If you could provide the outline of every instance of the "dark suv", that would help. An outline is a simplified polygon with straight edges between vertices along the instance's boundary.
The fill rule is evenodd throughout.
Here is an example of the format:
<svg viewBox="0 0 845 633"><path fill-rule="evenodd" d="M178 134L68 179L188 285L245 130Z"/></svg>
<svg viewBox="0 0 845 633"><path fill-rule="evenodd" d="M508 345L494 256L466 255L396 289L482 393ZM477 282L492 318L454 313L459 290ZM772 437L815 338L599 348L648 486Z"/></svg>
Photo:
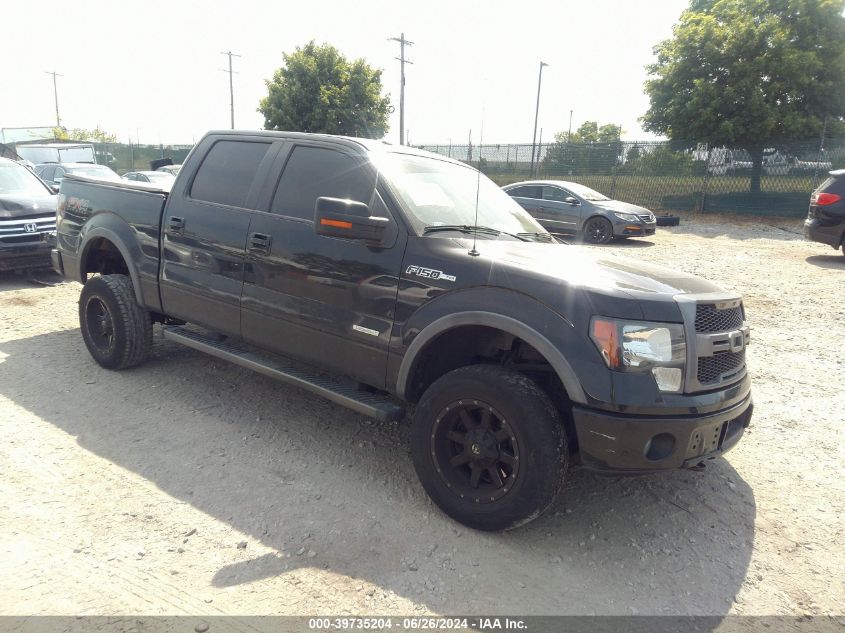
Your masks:
<svg viewBox="0 0 845 633"><path fill-rule="evenodd" d="M829 172L830 177L826 180L815 190L811 196L807 219L804 224L804 235L806 239L830 245L835 249L841 248L845 256L845 168Z"/></svg>

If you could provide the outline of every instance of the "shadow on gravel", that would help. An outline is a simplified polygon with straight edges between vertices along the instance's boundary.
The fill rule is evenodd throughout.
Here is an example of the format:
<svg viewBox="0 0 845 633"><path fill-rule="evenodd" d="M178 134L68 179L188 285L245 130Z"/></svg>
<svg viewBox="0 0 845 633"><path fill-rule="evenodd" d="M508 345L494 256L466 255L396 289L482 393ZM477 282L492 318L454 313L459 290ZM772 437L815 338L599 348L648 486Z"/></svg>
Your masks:
<svg viewBox="0 0 845 633"><path fill-rule="evenodd" d="M64 279L52 270L35 270L19 273L4 271L0 271L0 292L11 290L17 290L31 288L41 286L50 286L65 283Z"/></svg>
<svg viewBox="0 0 845 633"><path fill-rule="evenodd" d="M474 532L447 519L430 503L416 480L408 449L408 425L376 423L301 391L157 338L154 357L145 366L122 372L102 371L88 356L77 329L0 343L0 393L75 437L80 447L140 475L168 494L262 542L277 552L223 566L209 581L216 587L229 587L286 574L297 567L311 567L367 581L446 614L727 614L746 575L754 539L755 500L751 489L725 459L711 462L705 473L677 472L632 478L610 478L574 471L557 501L541 519L504 535ZM119 521L119 508L103 507L102 522ZM174 549L192 526L173 525ZM358 600L366 605L365 589Z"/></svg>
<svg viewBox="0 0 845 633"><path fill-rule="evenodd" d="M845 270L845 258L841 255L813 255L807 257L805 261L810 264L822 268L840 270Z"/></svg>

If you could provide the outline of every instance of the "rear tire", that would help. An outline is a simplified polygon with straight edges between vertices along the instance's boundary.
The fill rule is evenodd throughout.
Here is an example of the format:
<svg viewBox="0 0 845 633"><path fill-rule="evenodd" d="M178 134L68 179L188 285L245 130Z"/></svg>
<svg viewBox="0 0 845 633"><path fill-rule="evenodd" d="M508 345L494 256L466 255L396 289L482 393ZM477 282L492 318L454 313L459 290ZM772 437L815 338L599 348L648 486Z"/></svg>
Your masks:
<svg viewBox="0 0 845 633"><path fill-rule="evenodd" d="M565 431L557 410L547 395L532 380L521 374L496 365L473 365L451 371L434 382L424 394L415 411L412 426L412 456L419 479L432 500L448 515L460 523L479 530L498 531L514 528L535 519L552 503L562 484L568 467L568 449Z"/></svg>
<svg viewBox="0 0 845 633"><path fill-rule="evenodd" d="M85 284L80 296L79 307L80 325L84 341L89 352L96 362L105 368L118 370L138 365L146 360L151 350L153 333L150 314L137 303L131 279L125 275L114 274L90 278Z"/></svg>
<svg viewBox="0 0 845 633"><path fill-rule="evenodd" d="M596 244L608 244L613 238L613 227L610 221L600 216L589 218L584 226L583 233L585 241Z"/></svg>

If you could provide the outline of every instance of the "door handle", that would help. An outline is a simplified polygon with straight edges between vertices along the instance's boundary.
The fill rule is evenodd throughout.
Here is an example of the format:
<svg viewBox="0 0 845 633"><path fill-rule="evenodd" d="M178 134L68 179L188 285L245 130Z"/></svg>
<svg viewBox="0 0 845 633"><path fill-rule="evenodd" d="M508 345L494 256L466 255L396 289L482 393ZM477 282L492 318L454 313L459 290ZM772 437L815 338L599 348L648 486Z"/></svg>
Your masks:
<svg viewBox="0 0 845 633"><path fill-rule="evenodd" d="M171 217L168 222L168 228L169 232L176 234L182 234L185 224L184 218L180 217Z"/></svg>
<svg viewBox="0 0 845 633"><path fill-rule="evenodd" d="M271 236L267 234L259 233L252 233L249 235L248 246L248 251L266 254L270 253Z"/></svg>

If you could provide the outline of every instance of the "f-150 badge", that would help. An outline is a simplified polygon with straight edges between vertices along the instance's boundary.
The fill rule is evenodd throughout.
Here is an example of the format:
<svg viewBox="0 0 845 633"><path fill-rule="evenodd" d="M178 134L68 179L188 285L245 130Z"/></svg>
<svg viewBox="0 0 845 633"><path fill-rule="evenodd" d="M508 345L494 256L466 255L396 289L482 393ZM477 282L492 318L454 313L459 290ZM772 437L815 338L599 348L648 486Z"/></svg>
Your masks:
<svg viewBox="0 0 845 633"><path fill-rule="evenodd" d="M455 276L446 274L442 271L411 265L406 270L406 274L410 274L435 280L440 279L447 281L453 282L456 280Z"/></svg>

